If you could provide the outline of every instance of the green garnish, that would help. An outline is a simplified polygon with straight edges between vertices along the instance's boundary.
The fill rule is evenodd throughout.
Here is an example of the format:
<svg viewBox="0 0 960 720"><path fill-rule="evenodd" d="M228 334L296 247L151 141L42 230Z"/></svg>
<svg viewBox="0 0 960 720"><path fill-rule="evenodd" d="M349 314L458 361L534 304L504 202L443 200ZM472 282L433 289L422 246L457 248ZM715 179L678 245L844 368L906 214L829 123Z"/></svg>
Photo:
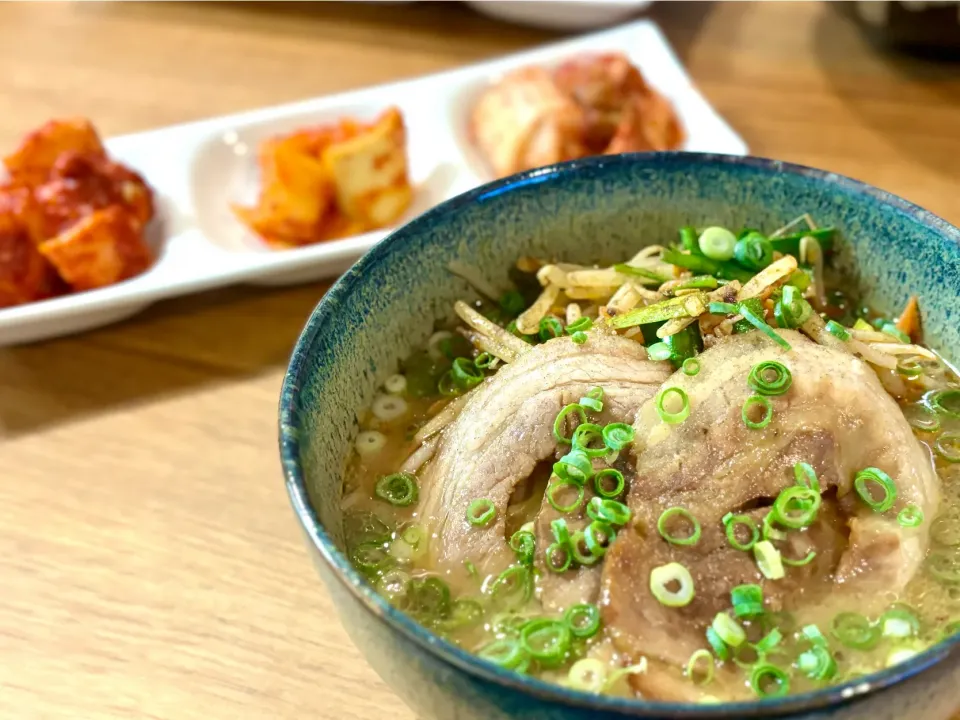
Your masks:
<svg viewBox="0 0 960 720"><path fill-rule="evenodd" d="M805 487L819 493L821 488L819 480L813 467L809 463L803 462L797 462L794 466L794 476L798 486Z"/></svg>
<svg viewBox="0 0 960 720"><path fill-rule="evenodd" d="M556 573L561 573L567 570L571 566L573 557L572 550L568 547L562 546L558 543L553 543L545 549L544 556L545 563L549 570Z"/></svg>
<svg viewBox="0 0 960 720"><path fill-rule="evenodd" d="M763 429L770 423L773 415L773 407L771 402L765 397L761 395L752 395L743 403L741 414L743 422L749 429ZM754 408L763 408L763 414L759 419L755 420L751 416L755 414Z"/></svg>
<svg viewBox="0 0 960 720"><path fill-rule="evenodd" d="M759 232L752 232L737 241L734 250L734 256L738 263L751 270L758 271L764 269L773 262L774 251L771 242Z"/></svg>
<svg viewBox="0 0 960 720"><path fill-rule="evenodd" d="M621 263L613 265L613 269L620 274L641 278L659 284L666 282L670 279L659 273L645 268L633 266L625 263Z"/></svg>
<svg viewBox="0 0 960 720"><path fill-rule="evenodd" d="M605 443L612 452L618 452L631 444L635 437L635 432L632 426L625 423L610 423L604 427L602 432Z"/></svg>
<svg viewBox="0 0 960 720"><path fill-rule="evenodd" d="M790 344L783 338L769 325L764 320L761 315L755 312L744 302L739 304L739 311L747 321L787 351L791 349Z"/></svg>
<svg viewBox="0 0 960 720"><path fill-rule="evenodd" d="M796 529L807 527L812 524L821 505L821 493L804 486L791 486L780 492L774 503L772 511L776 516L776 521L787 528Z"/></svg>
<svg viewBox="0 0 960 720"><path fill-rule="evenodd" d="M711 625L713 629L723 642L728 646L735 648L740 646L746 639L746 634L743 628L734 620L724 612L720 612L715 617Z"/></svg>
<svg viewBox="0 0 960 720"><path fill-rule="evenodd" d="M400 472L381 477L375 484L374 492L375 496L397 507L406 507L416 502L418 498L418 487L416 477L409 473Z"/></svg>
<svg viewBox="0 0 960 720"><path fill-rule="evenodd" d="M566 437L563 433L563 428L567 417L572 413L577 413L580 419L578 425L587 422L586 412L579 404L573 403L565 406L560 412L555 420L553 428L553 434L558 443L567 444L571 444L572 437Z"/></svg>
<svg viewBox="0 0 960 720"><path fill-rule="evenodd" d="M569 480L558 479L551 483L547 490L547 499L550 505L559 512L564 513L569 513L578 509L584 500L585 492L583 485ZM573 490L576 494L573 502L563 505L557 496L568 488Z"/></svg>
<svg viewBox="0 0 960 720"><path fill-rule="evenodd" d="M621 495L625 488L625 478L621 472L613 468L605 468L596 472L593 479L596 494L603 498L614 499ZM613 481L613 485L608 485L605 481L610 477Z"/></svg>
<svg viewBox="0 0 960 720"><path fill-rule="evenodd" d="M663 421L669 424L678 424L683 422L690 414L690 402L687 393L679 387L671 386L661 391L657 396L655 403L655 407L658 414ZM674 397L681 405L675 410L671 410L666 407L668 402L674 402Z"/></svg>
<svg viewBox="0 0 960 720"><path fill-rule="evenodd" d="M829 320L826 324L826 330L843 342L850 340L851 336L848 330L839 323L833 320Z"/></svg>
<svg viewBox="0 0 960 720"><path fill-rule="evenodd" d="M526 653L544 667L555 667L561 664L564 660L571 643L572 635L570 628L565 622L544 618L532 620L523 626L520 635L520 643Z"/></svg>
<svg viewBox="0 0 960 720"><path fill-rule="evenodd" d="M570 607L564 617L566 623L574 637L583 638L593 637L599 631L601 623L600 609L594 604L582 603Z"/></svg>
<svg viewBox="0 0 960 720"><path fill-rule="evenodd" d="M510 537L509 545L516 555L518 562L525 565L531 565L535 554L536 541L533 533L526 530L519 530Z"/></svg>
<svg viewBox="0 0 960 720"><path fill-rule="evenodd" d="M605 498L595 497L590 500L587 506L587 515L593 520L597 520L609 523L615 526L622 526L628 523L632 514L628 506L615 500Z"/></svg>
<svg viewBox="0 0 960 720"><path fill-rule="evenodd" d="M568 480L576 483L582 485L592 477L594 471L590 457L580 448L575 447L569 452L563 456L553 465L553 472L559 477L564 480Z"/></svg>
<svg viewBox="0 0 960 720"><path fill-rule="evenodd" d="M923 523L924 519L923 511L916 505L909 504L898 513L897 518L898 522L901 526L910 528L917 527Z"/></svg>
<svg viewBox="0 0 960 720"><path fill-rule="evenodd" d="M655 598L663 605L669 607L682 607L688 605L693 599L695 592L693 579L688 569L680 563L673 562L652 569L650 575L650 589ZM678 586L676 590L669 589L675 582Z"/></svg>
<svg viewBox="0 0 960 720"><path fill-rule="evenodd" d="M763 592L761 586L754 584L744 584L733 587L731 591L731 601L733 606L734 614L739 618L747 618L758 617L763 614L764 610L763 605Z"/></svg>
<svg viewBox="0 0 960 720"><path fill-rule="evenodd" d="M834 617L831 624L831 632L836 639L848 647L860 650L869 650L876 646L881 636L880 629L867 618L859 613L849 612L843 612Z"/></svg>
<svg viewBox="0 0 960 720"><path fill-rule="evenodd" d="M789 692L790 684L789 677L786 672L774 665L768 664L760 664L753 668L750 679L750 686L756 695L763 698L770 697L782 697Z"/></svg>
<svg viewBox="0 0 960 720"><path fill-rule="evenodd" d="M583 423L577 427L572 436L572 444L574 448L582 452L591 458L601 457L607 454L608 450L603 437L603 428L593 423ZM591 442L600 442L599 446L590 447Z"/></svg>
<svg viewBox="0 0 960 720"><path fill-rule="evenodd" d="M753 550L758 568L765 577L772 580L781 579L785 576L781 554L773 545L769 540L762 540L753 545Z"/></svg>
<svg viewBox="0 0 960 720"><path fill-rule="evenodd" d="M773 396L778 396L787 392L792 384L792 375L789 369L781 363L776 361L764 361L754 366L749 373L747 380L748 386L760 395Z"/></svg>
<svg viewBox="0 0 960 720"><path fill-rule="evenodd" d="M703 649L699 649L692 654L687 663L685 674L693 682L698 685L705 685L710 683L714 675L715 665L714 656L707 650ZM699 672L700 679L696 679Z"/></svg>
<svg viewBox="0 0 960 720"><path fill-rule="evenodd" d="M897 495L897 488L890 476L877 468L870 467L858 472L854 481L854 486L857 493L863 501L867 505L876 512L880 513L885 512L894 506ZM870 486L877 486L883 493L879 500L875 499Z"/></svg>
<svg viewBox="0 0 960 720"><path fill-rule="evenodd" d="M561 336L564 332L563 324L555 317L547 315L540 320L538 334L539 339L544 342L557 337Z"/></svg>
<svg viewBox="0 0 960 720"><path fill-rule="evenodd" d="M695 545L699 540L702 533L701 525L695 516L683 507L671 507L663 512L658 519L657 528L660 535L671 544L683 546ZM676 535L671 533L668 526L673 518L682 518L690 527L690 531L684 535Z"/></svg>
<svg viewBox="0 0 960 720"><path fill-rule="evenodd" d="M611 525L602 521L594 521L588 526L584 532L584 542L587 549L594 557L599 558L603 556L616 534Z"/></svg>
<svg viewBox="0 0 960 720"><path fill-rule="evenodd" d="M616 329L620 329L678 318L697 317L705 311L708 301L707 293L697 292L677 297L671 298L610 317L607 321L608 325Z"/></svg>
<svg viewBox="0 0 960 720"><path fill-rule="evenodd" d="M796 666L802 673L811 679L819 681L830 680L837 674L837 664L827 647L820 645L815 645L798 656Z"/></svg>
<svg viewBox="0 0 960 720"><path fill-rule="evenodd" d="M725 527L725 531L729 544L737 550L748 551L760 540L760 531L757 525L753 519L746 515L736 515L728 514L722 521ZM748 528L751 536L747 542L740 542L736 536L736 530L739 525Z"/></svg>
<svg viewBox="0 0 960 720"><path fill-rule="evenodd" d="M486 527L493 521L496 516L496 508L494 504L491 500L484 498L480 498L474 500L470 503L466 512L466 519L472 525L478 527Z"/></svg>
<svg viewBox="0 0 960 720"><path fill-rule="evenodd" d="M698 246L703 255L713 260L722 261L727 261L734 257L734 249L737 243L737 238L731 231L725 228L713 226L703 230L698 239Z"/></svg>
<svg viewBox="0 0 960 720"><path fill-rule="evenodd" d="M937 439L935 443L935 449L938 455L945 460L951 463L956 463L960 462L960 433L953 431L941 434Z"/></svg>

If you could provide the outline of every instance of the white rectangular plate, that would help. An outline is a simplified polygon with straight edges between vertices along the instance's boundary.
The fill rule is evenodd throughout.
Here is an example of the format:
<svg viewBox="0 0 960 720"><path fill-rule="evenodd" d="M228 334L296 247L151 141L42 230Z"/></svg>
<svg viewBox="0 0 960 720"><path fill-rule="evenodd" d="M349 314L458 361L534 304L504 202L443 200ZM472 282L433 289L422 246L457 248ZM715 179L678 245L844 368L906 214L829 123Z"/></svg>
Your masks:
<svg viewBox="0 0 960 720"><path fill-rule="evenodd" d="M267 137L345 116L371 119L390 104L401 108L408 131L408 154L416 198L401 222L408 221L438 203L492 179L465 135L470 104L483 88L509 70L531 64L554 65L581 51L622 51L630 57L650 84L673 102L688 135L684 150L743 155L747 148L742 139L717 115L692 83L656 25L646 20L498 59L426 77L336 95L113 138L105 142L112 157L140 171L156 193L157 215L147 233L158 254L155 264L145 273L117 285L0 310L0 346L30 342L98 327L131 316L159 299L241 282L269 285L298 283L338 275L388 233L390 229L290 250L272 250L235 218L229 208L230 202L251 202L256 196L258 180L256 153L258 144Z"/></svg>

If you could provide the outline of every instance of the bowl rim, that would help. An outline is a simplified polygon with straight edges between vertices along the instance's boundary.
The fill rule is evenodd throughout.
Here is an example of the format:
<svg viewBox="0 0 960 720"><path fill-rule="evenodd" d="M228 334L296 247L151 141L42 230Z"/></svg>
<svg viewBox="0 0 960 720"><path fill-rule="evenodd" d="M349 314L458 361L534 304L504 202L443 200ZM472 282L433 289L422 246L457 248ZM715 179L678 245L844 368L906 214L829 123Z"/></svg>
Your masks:
<svg viewBox="0 0 960 720"><path fill-rule="evenodd" d="M394 246L463 207L532 184L562 180L584 169L644 165L654 168L696 164L724 168L744 167L768 173L797 175L831 185L894 209L960 245L960 230L942 218L898 196L858 180L832 172L764 157L676 151L589 157L530 170L489 182L438 204L392 232L372 248L333 284L313 310L297 341L282 383L279 405L279 447L286 488L295 513L310 542L337 579L370 615L437 659L483 681L561 705L618 714L628 717L665 718L770 718L850 705L900 684L955 654L960 648L960 634L944 640L898 665L838 685L785 697L702 705L593 695L505 670L439 637L388 603L356 569L336 546L311 505L300 463L298 406L302 376L310 350L329 322L336 322L332 312L356 287L368 269L386 260Z"/></svg>

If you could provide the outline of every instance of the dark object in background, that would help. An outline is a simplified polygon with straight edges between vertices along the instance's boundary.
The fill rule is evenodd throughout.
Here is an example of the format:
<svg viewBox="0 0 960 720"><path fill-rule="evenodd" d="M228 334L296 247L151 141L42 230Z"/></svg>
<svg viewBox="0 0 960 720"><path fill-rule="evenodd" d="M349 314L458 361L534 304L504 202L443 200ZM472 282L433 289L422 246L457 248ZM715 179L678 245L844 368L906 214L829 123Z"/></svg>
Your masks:
<svg viewBox="0 0 960 720"><path fill-rule="evenodd" d="M854 18L869 34L878 43L901 50L945 57L960 58L960 1L955 0L923 1L892 1L888 0L873 2L860 1L836 3L837 8Z"/></svg>

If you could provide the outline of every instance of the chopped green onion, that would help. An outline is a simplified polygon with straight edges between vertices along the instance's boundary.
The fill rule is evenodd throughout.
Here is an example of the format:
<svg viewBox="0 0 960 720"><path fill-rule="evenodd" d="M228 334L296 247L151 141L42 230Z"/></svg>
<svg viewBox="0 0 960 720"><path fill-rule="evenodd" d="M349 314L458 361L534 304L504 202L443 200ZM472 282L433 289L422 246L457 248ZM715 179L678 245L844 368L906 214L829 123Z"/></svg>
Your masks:
<svg viewBox="0 0 960 720"><path fill-rule="evenodd" d="M867 505L876 512L880 513L888 510L894 505L897 495L897 489L893 480L884 471L871 467L858 472L855 477L854 486L857 493L863 501ZM879 487L884 493L879 500L875 500L868 483Z"/></svg>
<svg viewBox="0 0 960 720"><path fill-rule="evenodd" d="M354 565L364 571L371 572L383 570L395 562L394 558L388 553L381 542L371 541L358 544L351 552L351 556Z"/></svg>
<svg viewBox="0 0 960 720"><path fill-rule="evenodd" d="M564 480L569 480L582 485L593 476L593 466L590 457L580 448L575 446L572 450L558 460L553 467L553 472L559 477Z"/></svg>
<svg viewBox="0 0 960 720"><path fill-rule="evenodd" d="M903 332L892 323L887 322L880 327L880 332L890 335L902 343L909 344L911 341L909 335Z"/></svg>
<svg viewBox="0 0 960 720"><path fill-rule="evenodd" d="M826 330L840 340L846 342L852 337L849 332L845 327L833 320L829 320L826 324Z"/></svg>
<svg viewBox="0 0 960 720"><path fill-rule="evenodd" d="M754 366L748 375L747 383L756 393L767 396L778 396L787 392L792 384L792 375L789 369L781 363L776 361L764 361Z"/></svg>
<svg viewBox="0 0 960 720"><path fill-rule="evenodd" d="M477 368L482 370L489 369L497 362L497 358L489 353L485 352L480 352L474 360L474 364Z"/></svg>
<svg viewBox="0 0 960 720"><path fill-rule="evenodd" d="M570 535L566 520L562 518L558 518L551 521L550 525L552 534L557 544L564 546L568 546L570 543Z"/></svg>
<svg viewBox="0 0 960 720"><path fill-rule="evenodd" d="M913 612L903 607L894 607L882 614L878 622L883 636L894 638L905 638L919 634L920 628L920 621Z"/></svg>
<svg viewBox="0 0 960 720"><path fill-rule="evenodd" d="M568 325L566 329L566 332L571 335L577 332L583 331L584 332L590 330L593 326L593 321L590 317L582 316Z"/></svg>
<svg viewBox="0 0 960 720"><path fill-rule="evenodd" d="M515 317L523 312L526 307L526 303L522 294L515 290L510 290L503 294L499 301L500 308L507 316Z"/></svg>
<svg viewBox="0 0 960 720"><path fill-rule="evenodd" d="M773 247L770 241L759 232L752 232L737 241L734 250L734 257L741 265L751 270L759 271L765 268L773 262Z"/></svg>
<svg viewBox="0 0 960 720"><path fill-rule="evenodd" d="M804 566L813 561L817 554L815 550L810 550L803 558L795 560L781 555L782 563L789 566L798 567Z"/></svg>
<svg viewBox="0 0 960 720"><path fill-rule="evenodd" d="M564 333L564 329L562 323L555 317L547 315L540 320L538 335L541 341L545 342L551 339L558 337Z"/></svg>
<svg viewBox="0 0 960 720"><path fill-rule="evenodd" d="M787 536L786 533L774 527L773 523L777 522L777 516L774 512L769 512L763 517L762 530L762 535L764 540L785 540Z"/></svg>
<svg viewBox="0 0 960 720"><path fill-rule="evenodd" d="M543 618L533 620L526 624L520 632L520 641L523 648L531 657L545 667L554 667L562 663L571 644L572 636L569 626L564 622L557 620Z"/></svg>
<svg viewBox="0 0 960 720"><path fill-rule="evenodd" d="M760 697L781 697L788 694L790 686L789 677L785 672L776 666L768 664L754 666L750 679L750 685L755 694Z"/></svg>
<svg viewBox="0 0 960 720"><path fill-rule="evenodd" d="M945 432L938 437L935 444L935 449L938 455L945 460L951 463L956 463L960 462L960 433L956 432Z"/></svg>
<svg viewBox="0 0 960 720"><path fill-rule="evenodd" d="M621 329L678 318L691 317L697 317L705 311L708 302L706 293L697 292L677 297L671 298L616 315L607 320L608 325L617 329Z"/></svg>
<svg viewBox="0 0 960 720"><path fill-rule="evenodd" d="M903 413L911 427L922 432L933 432L939 429L941 424L939 416L932 410L925 405L917 403L903 407Z"/></svg>
<svg viewBox="0 0 960 720"><path fill-rule="evenodd" d="M716 289L719 285L718 280L711 275L699 275L680 282L672 288L674 293L679 290L692 289Z"/></svg>
<svg viewBox="0 0 960 720"><path fill-rule="evenodd" d="M809 302L804 299L801 292L795 287L787 284L783 289L781 297L775 306L775 315L778 325L783 328L796 328L802 325L813 314L813 310Z"/></svg>
<svg viewBox="0 0 960 720"><path fill-rule="evenodd" d="M873 331L874 329L871 325L862 318L858 318L855 322L852 329L856 330L869 331Z"/></svg>
<svg viewBox="0 0 960 720"><path fill-rule="evenodd" d="M734 613L738 618L750 618L760 616L763 612L763 592L761 586L754 584L742 584L731 589L731 597Z"/></svg>
<svg viewBox="0 0 960 720"><path fill-rule="evenodd" d="M709 644L710 644L718 658L723 661L727 661L731 658L731 654L730 650L714 629L711 626L706 629L706 637Z"/></svg>
<svg viewBox="0 0 960 720"><path fill-rule="evenodd" d="M705 685L710 683L714 675L715 665L714 656L707 650L703 649L699 649L692 654L687 663L685 675L698 685Z"/></svg>
<svg viewBox="0 0 960 720"><path fill-rule="evenodd" d="M525 565L530 565L534 559L536 542L534 534L526 530L519 530L510 537L509 546L514 552L519 562Z"/></svg>
<svg viewBox="0 0 960 720"><path fill-rule="evenodd" d="M517 608L529 601L533 593L533 575L529 567L518 565L506 569L496 578L490 586L489 593L493 602L500 608Z"/></svg>
<svg viewBox="0 0 960 720"><path fill-rule="evenodd" d="M916 504L909 504L898 513L897 518L899 524L903 527L913 528L922 524L924 520L924 515L922 510Z"/></svg>
<svg viewBox="0 0 960 720"><path fill-rule="evenodd" d="M460 395L462 392L462 388L457 385L453 378L452 370L447 370L440 378L437 383L437 391L442 395L446 397L454 397Z"/></svg>
<svg viewBox="0 0 960 720"><path fill-rule="evenodd" d="M690 270L696 274L712 275L716 277L745 282L751 278L753 273L732 262L717 261L700 254L687 254L668 248L661 256L662 261L683 268Z"/></svg>
<svg viewBox="0 0 960 720"><path fill-rule="evenodd" d="M620 264L614 264L613 269L618 273L635 277L639 277L660 284L667 282L670 278L660 273L655 272L646 268L633 266L625 263Z"/></svg>
<svg viewBox="0 0 960 720"><path fill-rule="evenodd" d="M601 412L603 409L602 397L603 399L603 389L599 387L595 387L589 391L586 396L580 398L579 403L581 406L596 412Z"/></svg>
<svg viewBox="0 0 960 720"><path fill-rule="evenodd" d="M860 650L869 650L876 646L881 636L880 629L861 614L852 612L844 612L835 616L831 624L831 632L836 639L846 646Z"/></svg>
<svg viewBox="0 0 960 720"><path fill-rule="evenodd" d="M756 543L753 548L754 553L758 568L765 577L772 580L781 579L785 576L780 552L776 549L770 541L763 540Z"/></svg>
<svg viewBox="0 0 960 720"><path fill-rule="evenodd" d="M483 371L476 367L475 362L470 359L462 357L458 357L453 360L451 371L451 375L454 383L462 390L467 390L479 384L484 378Z"/></svg>
<svg viewBox="0 0 960 720"><path fill-rule="evenodd" d="M610 423L604 427L602 432L604 440L607 446L611 451L616 452L622 450L631 444L635 437L635 432L632 426L625 423Z"/></svg>
<svg viewBox="0 0 960 720"><path fill-rule="evenodd" d="M585 492L583 485L572 481L557 478L559 479L552 483L547 490L547 499L550 505L559 512L564 513L569 513L578 509L584 500ZM568 504L561 504L561 501L557 497L560 493L568 488L573 490L576 494L574 501Z"/></svg>
<svg viewBox="0 0 960 720"><path fill-rule="evenodd" d="M790 274L787 279L786 284L793 286L802 292L806 291L812 283L811 273L801 267Z"/></svg>
<svg viewBox="0 0 960 720"><path fill-rule="evenodd" d="M547 547L544 553L544 560L548 569L556 573L561 573L567 570L571 566L573 558L573 554L570 547L561 546L559 543L554 543Z"/></svg>
<svg viewBox="0 0 960 720"><path fill-rule="evenodd" d="M911 379L919 378L924 372L923 367L917 359L913 358L905 358L901 356L897 360L896 369L897 373L906 378Z"/></svg>
<svg viewBox="0 0 960 720"><path fill-rule="evenodd" d="M572 444L577 450L581 451L589 458L601 457L607 454L608 449L605 443L598 447L590 447L591 442L599 440L603 441L603 428L598 425L591 423L585 423L578 426L574 432L572 439Z"/></svg>
<svg viewBox="0 0 960 720"><path fill-rule="evenodd" d="M737 307L737 311L742 314L742 307L747 307L756 317L765 318L765 308L762 300L758 297L753 297L743 300ZM736 335L753 331L755 328L753 324L747 320L741 317L732 325L732 332Z"/></svg>
<svg viewBox="0 0 960 720"><path fill-rule="evenodd" d="M944 389L936 392L928 396L927 401L932 409L937 412L952 418L960 418L960 390L956 389Z"/></svg>
<svg viewBox="0 0 960 720"><path fill-rule="evenodd" d="M484 527L490 524L496 516L496 508L494 504L491 500L484 498L480 498L472 501L469 505L466 514L466 519L471 525L479 527Z"/></svg>
<svg viewBox="0 0 960 720"><path fill-rule="evenodd" d="M647 353L649 358L654 361L665 361L671 359L673 352L670 346L664 342L657 342L647 347Z"/></svg>
<svg viewBox="0 0 960 720"><path fill-rule="evenodd" d="M802 238L806 236L812 237L820 243L821 247L824 252L829 252L832 246L832 237L836 230L832 227L810 229L799 232L769 239L775 251L799 257L800 251L799 249Z"/></svg>
<svg viewBox="0 0 960 720"><path fill-rule="evenodd" d="M794 474L797 485L808 488L818 493L821 491L819 480L813 467L809 463L803 462L797 462L794 466Z"/></svg>
<svg viewBox="0 0 960 720"><path fill-rule="evenodd" d="M770 632L758 641L755 646L758 652L762 653L764 655L770 654L783 639L783 635L779 629L773 628Z"/></svg>
<svg viewBox="0 0 960 720"><path fill-rule="evenodd" d="M607 683L608 673L608 664L596 658L581 658L570 667L567 677L567 685L574 690L597 694L602 692Z"/></svg>
<svg viewBox="0 0 960 720"><path fill-rule="evenodd" d="M678 387L672 386L661 391L658 395L655 402L656 411L662 420L669 424L678 424L684 421L690 415L690 404L688 395L684 390ZM680 403L679 409L675 410L668 410L665 404L674 397L678 399Z"/></svg>
<svg viewBox="0 0 960 720"><path fill-rule="evenodd" d="M374 492L375 496L397 507L406 507L416 502L418 498L418 487L416 477L409 473L400 472L381 477L375 485Z"/></svg>
<svg viewBox="0 0 960 720"><path fill-rule="evenodd" d="M450 608L449 617L442 623L442 627L447 630L469 627L479 624L483 617L484 613L484 608L478 601L468 598L462 598L454 601Z"/></svg>
<svg viewBox="0 0 960 720"><path fill-rule="evenodd" d="M693 599L695 592L693 579L688 569L680 563L673 562L665 565L653 568L650 574L650 589L655 598L663 605L669 607L682 607L688 605ZM667 587L675 582L679 585L678 589L674 591Z"/></svg>
<svg viewBox="0 0 960 720"><path fill-rule="evenodd" d="M723 518L726 534L729 544L737 550L748 551L760 540L760 531L754 520L750 517L746 515L728 515ZM747 527L750 533L750 537L747 542L741 542L736 536L736 531L738 526L742 526Z"/></svg>
<svg viewBox="0 0 960 720"><path fill-rule="evenodd" d="M591 555L597 558L603 557L607 553L607 549L613 541L617 534L609 524L599 520L595 520L589 524L583 534L583 538Z"/></svg>
<svg viewBox="0 0 960 720"><path fill-rule="evenodd" d="M587 514L591 519L610 523L615 526L624 526L629 522L632 513L628 506L615 500L597 497L592 497L587 506Z"/></svg>
<svg viewBox="0 0 960 720"><path fill-rule="evenodd" d="M681 247L690 251L699 252L698 234L695 228L690 226L686 226L679 229L679 238Z"/></svg>
<svg viewBox="0 0 960 720"><path fill-rule="evenodd" d="M796 665L799 670L810 679L818 681L831 680L837 673L837 664L827 647L820 645L815 645L798 656Z"/></svg>
<svg viewBox="0 0 960 720"><path fill-rule="evenodd" d="M566 437L563 433L563 427L568 416L572 413L576 413L580 416L578 425L587 422L587 417L585 411L579 404L573 403L565 406L560 412L555 420L553 428L553 434L558 443L567 444L571 444L572 437Z"/></svg>
<svg viewBox="0 0 960 720"><path fill-rule="evenodd" d="M588 338L587 334L583 331L576 331L571 336L571 341L575 344L580 345L585 344Z"/></svg>
<svg viewBox="0 0 960 720"><path fill-rule="evenodd" d="M713 629L726 645L735 648L740 646L746 639L746 634L743 628L734 620L724 612L720 612L715 617L711 625Z"/></svg>
<svg viewBox="0 0 960 720"><path fill-rule="evenodd" d="M671 544L684 546L693 545L697 543L701 537L702 531L700 523L694 515L684 508L680 507L671 507L663 512L660 516L657 523L657 529L661 536ZM683 518L691 527L689 534L681 536L674 535L669 532L668 525L673 518Z"/></svg>
<svg viewBox="0 0 960 720"><path fill-rule="evenodd" d="M701 371L701 364L699 360L691 357L684 360L681 367L684 374L688 376L695 376Z"/></svg>
<svg viewBox="0 0 960 720"><path fill-rule="evenodd" d="M708 258L719 261L727 261L734 257L734 250L737 243L737 238L732 232L725 228L713 226L705 229L699 234L698 243L700 251Z"/></svg>
<svg viewBox="0 0 960 720"><path fill-rule="evenodd" d="M486 645L477 652L478 657L493 663L505 669L516 670L529 660L528 656L518 639L512 638L501 638Z"/></svg>
<svg viewBox="0 0 960 720"><path fill-rule="evenodd" d="M581 638L587 638L595 636L600 629L601 621L600 610L596 605L587 603L572 605L567 611L564 617L566 623L574 637Z"/></svg>
<svg viewBox="0 0 960 720"><path fill-rule="evenodd" d="M573 559L577 564L587 566L596 564L599 560L600 556L594 555L587 545L585 532L581 530L576 532L571 536L570 545Z"/></svg>
<svg viewBox="0 0 960 720"><path fill-rule="evenodd" d="M596 494L603 498L615 499L625 490L625 480L623 474L619 471L613 468L606 468L597 472L593 477ZM608 478L613 478L613 485L607 485L604 481Z"/></svg>
<svg viewBox="0 0 960 720"><path fill-rule="evenodd" d="M784 349L789 351L791 348L790 344L783 338L769 325L764 320L761 316L753 311L749 306L744 303L740 303L739 307L739 311L747 321Z"/></svg>
<svg viewBox="0 0 960 720"><path fill-rule="evenodd" d="M410 583L411 608L417 615L430 618L443 618L450 614L451 596L449 586L438 577L432 576L427 578L413 579Z"/></svg>
<svg viewBox="0 0 960 720"><path fill-rule="evenodd" d="M772 510L776 515L777 522L790 529L796 529L807 527L812 524L821 505L821 496L819 492L803 486L791 486L781 491L774 503Z"/></svg>
<svg viewBox="0 0 960 720"><path fill-rule="evenodd" d="M733 315L738 314L739 310L737 304L715 301L713 301L708 304L708 311L710 314L725 315Z"/></svg>
<svg viewBox="0 0 960 720"><path fill-rule="evenodd" d="M477 577L478 571L474 563L469 559L465 559L463 564L468 573L472 577Z"/></svg>
<svg viewBox="0 0 960 720"><path fill-rule="evenodd" d="M820 630L818 626L814 624L804 626L801 630L801 634L812 644L826 647L828 645L828 641Z"/></svg>
<svg viewBox="0 0 960 720"><path fill-rule="evenodd" d="M744 423L749 429L762 429L770 424L773 414L773 407L770 401L765 397L761 395L752 395L743 403L741 415ZM750 418L754 407L759 407L763 408L764 413L759 420L754 420Z"/></svg>

